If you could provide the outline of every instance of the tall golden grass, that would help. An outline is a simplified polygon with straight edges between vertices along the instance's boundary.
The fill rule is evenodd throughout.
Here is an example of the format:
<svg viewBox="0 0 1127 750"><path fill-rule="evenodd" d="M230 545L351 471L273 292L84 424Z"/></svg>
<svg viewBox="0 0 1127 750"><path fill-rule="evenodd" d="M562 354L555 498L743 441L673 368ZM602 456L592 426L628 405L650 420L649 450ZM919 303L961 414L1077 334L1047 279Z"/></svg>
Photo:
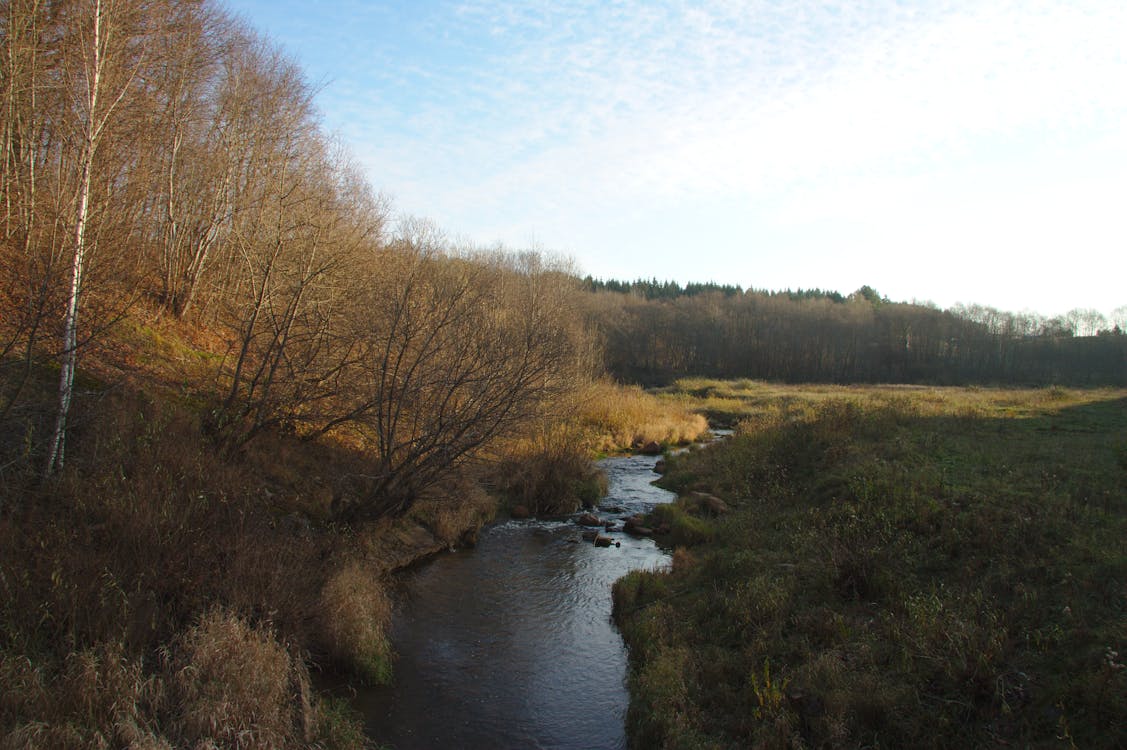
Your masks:
<svg viewBox="0 0 1127 750"><path fill-rule="evenodd" d="M587 430L591 447L596 451L605 453L632 449L650 443L655 443L663 447L692 443L709 430L706 418L693 409L689 399L678 396L659 396L646 392L635 386L624 386L603 380L591 384L580 399L579 421Z"/></svg>
<svg viewBox="0 0 1127 750"><path fill-rule="evenodd" d="M377 579L374 571L355 561L347 564L328 578L321 593L319 613L321 636L332 658L352 673L371 684L385 684L390 681L392 672L392 651L386 633L391 617L391 603L383 587Z"/></svg>
<svg viewBox="0 0 1127 750"><path fill-rule="evenodd" d="M368 745L333 702L320 701L312 691L307 668L298 654L278 640L269 624L256 625L218 606L210 610L160 651L154 665L128 653L120 641L108 641L66 656L61 664L33 663L28 657L0 653L0 748L7 750L60 750L120 747L132 750L169 750L182 747L242 750L272 750L276 748L335 748L339 750L360 750Z"/></svg>
<svg viewBox="0 0 1127 750"><path fill-rule="evenodd" d="M267 628L254 627L235 615L217 608L207 613L180 638L169 681L179 715L173 724L179 737L192 747L236 747L248 750L265 750L311 740L315 723L309 698L309 679L303 663L291 655Z"/></svg>

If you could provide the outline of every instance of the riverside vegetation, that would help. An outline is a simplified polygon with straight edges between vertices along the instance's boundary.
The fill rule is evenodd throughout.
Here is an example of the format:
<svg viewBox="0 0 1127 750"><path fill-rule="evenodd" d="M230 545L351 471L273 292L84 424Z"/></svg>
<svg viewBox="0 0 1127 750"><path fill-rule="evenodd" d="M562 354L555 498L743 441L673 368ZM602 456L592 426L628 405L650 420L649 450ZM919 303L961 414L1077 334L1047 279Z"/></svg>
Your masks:
<svg viewBox="0 0 1127 750"><path fill-rule="evenodd" d="M137 307L86 354L65 466L45 481L40 474L35 431L51 410L52 370L28 377L17 413L24 429L6 433L0 523L0 747L295 747L360 748L367 743L347 704L319 694L309 673L331 669L366 683L390 680L394 658L385 634L390 618L386 575L428 554L466 543L501 504L537 502L536 512L567 513L600 492L591 459L597 450L628 450L636 441L668 441L674 403L596 380L574 391L570 423L546 413L526 426L491 440L475 460L452 466L403 512L359 520L342 498L361 491L368 459L348 434L311 440L287 430L264 430L234 453L208 430L208 368L222 360L221 351L201 347L197 328ZM691 437L705 426L701 417L683 410L678 434Z"/></svg>
<svg viewBox="0 0 1127 750"><path fill-rule="evenodd" d="M633 746L677 748L778 747L1121 747L1127 730L1127 490L1127 392L1120 390L907 388L903 387L782 387L753 382L689 380L674 389L697 394L703 407L738 421L736 435L721 445L672 457L663 484L683 497L661 515L677 543L671 572L632 572L615 586L615 616L630 647L632 701L627 724ZM719 518L704 512L693 491L718 495L732 510Z"/></svg>
<svg viewBox="0 0 1127 750"><path fill-rule="evenodd" d="M579 307L579 281L567 266L533 253L455 246L426 221L395 215L318 123L311 89L299 68L270 42L211 2L192 0L3 0L0 7L0 541L0 747L360 747L365 741L342 704L320 697L309 669L340 669L362 680L385 681L391 672L383 575L427 553L467 542L506 496L533 493L544 510L570 511L598 485L589 462L594 441L582 418L600 354Z"/></svg>
<svg viewBox="0 0 1127 750"><path fill-rule="evenodd" d="M538 513L567 512L600 493L593 454L690 440L706 426L693 400L709 389L704 413L724 418L733 396L717 383L653 394L600 379L602 372L648 383L686 372L857 381L894 377L941 382L1039 380L1122 386L1127 339L1119 319L1020 320L986 309L947 311L888 302L866 287L851 295L781 295L705 286L663 299L581 280L570 264L535 253L457 246L426 220L396 215L319 123L312 86L277 46L208 0L0 0L0 537L0 747L361 747L365 741L345 706L317 693L309 670L333 669L376 682L392 674L385 576L421 555L472 541L477 528L504 503ZM683 513L670 524L687 538L723 537L706 522ZM1115 498L1105 509L1114 528Z"/></svg>

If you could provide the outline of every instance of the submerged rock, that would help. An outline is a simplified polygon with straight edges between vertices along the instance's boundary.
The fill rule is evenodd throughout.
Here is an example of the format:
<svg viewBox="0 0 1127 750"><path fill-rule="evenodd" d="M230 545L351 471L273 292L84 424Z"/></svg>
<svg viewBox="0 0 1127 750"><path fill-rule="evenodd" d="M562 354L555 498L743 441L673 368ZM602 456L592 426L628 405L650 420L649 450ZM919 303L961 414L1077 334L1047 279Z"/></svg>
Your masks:
<svg viewBox="0 0 1127 750"><path fill-rule="evenodd" d="M644 525L645 521L645 517L641 514L637 514L624 520L623 530L628 533L635 536L650 536L654 533L652 529Z"/></svg>
<svg viewBox="0 0 1127 750"><path fill-rule="evenodd" d="M593 513L584 513L577 518L576 521L579 525L593 527L602 526L603 522Z"/></svg>

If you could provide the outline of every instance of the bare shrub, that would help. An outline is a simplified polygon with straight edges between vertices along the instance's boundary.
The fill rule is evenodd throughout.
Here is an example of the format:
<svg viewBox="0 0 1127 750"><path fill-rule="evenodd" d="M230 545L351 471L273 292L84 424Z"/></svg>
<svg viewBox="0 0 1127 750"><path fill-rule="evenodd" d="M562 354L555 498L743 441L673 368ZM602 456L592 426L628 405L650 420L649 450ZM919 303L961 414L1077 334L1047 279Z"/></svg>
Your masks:
<svg viewBox="0 0 1127 750"><path fill-rule="evenodd" d="M410 514L429 528L437 539L451 547L461 544L471 545L476 542L477 534L484 523L496 515L497 500L487 493L483 487L469 476L459 475L449 477L438 485L425 491Z"/></svg>
<svg viewBox="0 0 1127 750"><path fill-rule="evenodd" d="M535 515L571 513L581 505L594 506L606 494L606 478L592 463L589 449L581 428L566 421L546 423L536 430L528 429L522 438L509 441L496 467L494 485L514 505L522 505Z"/></svg>

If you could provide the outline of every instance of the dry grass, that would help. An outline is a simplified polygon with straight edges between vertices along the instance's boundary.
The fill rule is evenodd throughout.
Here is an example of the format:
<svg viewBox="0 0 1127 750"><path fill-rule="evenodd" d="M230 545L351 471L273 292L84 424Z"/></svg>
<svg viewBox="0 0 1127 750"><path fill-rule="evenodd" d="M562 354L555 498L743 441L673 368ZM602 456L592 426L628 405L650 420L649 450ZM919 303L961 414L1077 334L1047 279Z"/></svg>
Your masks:
<svg viewBox="0 0 1127 750"><path fill-rule="evenodd" d="M276 639L300 646L316 642L315 611L333 549L347 546L347 538L331 534L272 501L244 464L220 460L191 417L171 404L121 392L80 404L67 469L46 484L11 476L0 491L0 747L304 747L308 732L327 732L323 747L362 747L363 739L348 717L312 699L301 662ZM165 663L151 657L163 651Z"/></svg>
<svg viewBox="0 0 1127 750"><path fill-rule="evenodd" d="M127 658L120 642L106 642L94 648L70 654L58 670L34 664L26 657L0 654L0 747L6 749L127 747L141 749L166 749L172 746L154 730L153 722L164 701L164 686L159 677L146 675L139 660Z"/></svg>
<svg viewBox="0 0 1127 750"><path fill-rule="evenodd" d="M372 684L386 684L391 680L392 660L391 647L386 635L391 615L391 603L382 585L371 569L357 562L351 562L329 577L321 593L319 613L322 637L331 657L351 673Z"/></svg>
<svg viewBox="0 0 1127 750"><path fill-rule="evenodd" d="M601 453L629 450L652 442L662 446L681 445L695 441L708 430L707 420L694 410L689 399L677 395L660 397L633 386L622 386L605 381L592 384L581 398L579 421L588 429L592 448Z"/></svg>
<svg viewBox="0 0 1127 750"><path fill-rule="evenodd" d="M1114 654L1124 653L1123 538L1127 531L1127 390L773 386L759 383L712 384L692 383L702 399L721 397L739 404L740 431L721 445L672 457L662 485L685 494L695 490L718 494L734 508L695 541L693 566L675 562L670 572L634 572L615 585L616 614L631 651L633 703L627 721L635 744L648 747L986 747L1121 747L1127 724L1127 679ZM671 527L692 506L683 502L660 507Z"/></svg>
<svg viewBox="0 0 1127 750"><path fill-rule="evenodd" d="M213 609L179 639L177 656L172 667L171 685L179 710L176 725L180 737L193 747L238 748L242 750L267 750L310 740L314 724L309 696L309 680L301 661L292 657L268 629L252 627L242 619L219 609Z"/></svg>
<svg viewBox="0 0 1127 750"><path fill-rule="evenodd" d="M230 612L215 607L160 651L163 655L158 664L150 666L137 657L130 657L121 642L109 642L66 656L60 664L34 663L27 657L0 653L0 748L6 750L111 748L120 747L135 750L169 750L182 747L242 750L309 748L360 750L368 746L356 724L331 702L319 702L312 692L304 662L278 640L269 625L254 626Z"/></svg>
<svg viewBox="0 0 1127 750"><path fill-rule="evenodd" d="M814 384L791 385L750 380L727 381L703 378L684 378L659 393L665 398L680 398L688 407L707 415L716 424L730 425L747 434L817 418L826 404L846 405L850 409L872 411L895 411L901 415L921 418L952 417L970 420L993 417L1025 419L1048 415L1067 405L1079 405L1116 398L1123 391L1109 388L1073 389L1056 386L1037 388L924 386L920 385L848 385Z"/></svg>

